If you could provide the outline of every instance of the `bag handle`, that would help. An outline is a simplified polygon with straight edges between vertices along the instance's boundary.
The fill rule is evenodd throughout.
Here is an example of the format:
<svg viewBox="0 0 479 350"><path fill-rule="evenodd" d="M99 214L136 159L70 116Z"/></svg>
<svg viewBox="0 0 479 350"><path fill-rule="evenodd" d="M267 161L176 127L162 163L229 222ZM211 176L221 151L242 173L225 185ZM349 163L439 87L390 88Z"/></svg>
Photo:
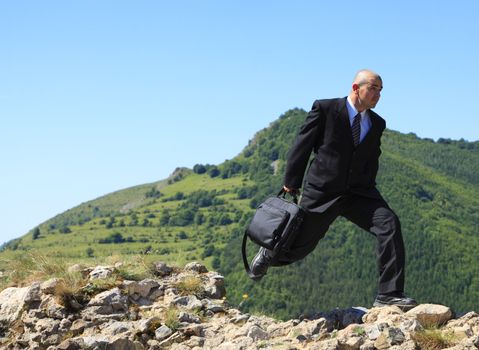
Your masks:
<svg viewBox="0 0 479 350"><path fill-rule="evenodd" d="M291 192L287 192L283 186L277 195L277 197L279 197L286 198L286 194L288 194L292 197L293 201L294 204L298 204L298 193L297 191Z"/></svg>

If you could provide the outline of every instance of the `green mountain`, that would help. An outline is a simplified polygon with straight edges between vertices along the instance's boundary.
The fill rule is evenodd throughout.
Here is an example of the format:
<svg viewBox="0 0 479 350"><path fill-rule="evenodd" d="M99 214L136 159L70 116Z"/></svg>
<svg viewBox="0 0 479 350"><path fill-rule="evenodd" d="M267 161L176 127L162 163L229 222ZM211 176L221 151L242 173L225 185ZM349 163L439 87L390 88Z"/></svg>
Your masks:
<svg viewBox="0 0 479 350"><path fill-rule="evenodd" d="M230 303L241 304L242 310L268 313L281 318L290 318L301 314L357 305L371 306L376 290L375 238L345 220L338 219L314 252L302 261L283 268L273 268L260 283L252 283L243 271L240 248L243 232L257 204L281 188L285 157L294 138L306 115L304 110L294 109L287 112L268 127L258 132L238 156L219 165L198 164L192 169L178 169L166 180L125 189L82 204L45 222L21 238L5 243L0 254L0 270L7 272L10 262L23 257L32 250L68 262L100 260L117 255L141 256L147 260L159 260L179 265L191 260L199 260L225 275ZM378 184L383 195L401 219L407 252L406 292L420 301L446 304L459 311L478 308L479 292L479 195L479 142L421 139L412 134L402 134L388 129L383 136L382 153ZM3 285L13 282L6 272ZM252 256L257 248L251 244L248 248Z"/></svg>

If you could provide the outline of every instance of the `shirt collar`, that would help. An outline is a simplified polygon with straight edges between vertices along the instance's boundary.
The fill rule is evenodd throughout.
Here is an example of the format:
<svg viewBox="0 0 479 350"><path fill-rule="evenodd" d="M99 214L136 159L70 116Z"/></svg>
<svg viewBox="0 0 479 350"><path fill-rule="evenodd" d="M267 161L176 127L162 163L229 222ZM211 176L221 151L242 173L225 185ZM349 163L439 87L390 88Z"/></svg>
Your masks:
<svg viewBox="0 0 479 350"><path fill-rule="evenodd" d="M348 95L346 103L348 111L349 118L351 125L355 116L359 113L355 107L354 106L349 96ZM360 112L361 116L361 120L368 116L367 110Z"/></svg>

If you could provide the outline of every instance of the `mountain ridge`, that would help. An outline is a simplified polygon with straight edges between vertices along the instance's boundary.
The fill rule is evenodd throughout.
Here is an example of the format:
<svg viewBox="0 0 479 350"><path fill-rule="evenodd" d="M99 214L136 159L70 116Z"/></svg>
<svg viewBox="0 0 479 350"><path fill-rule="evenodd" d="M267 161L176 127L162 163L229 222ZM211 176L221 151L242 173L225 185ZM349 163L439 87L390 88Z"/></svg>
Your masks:
<svg viewBox="0 0 479 350"><path fill-rule="evenodd" d="M124 189L81 204L39 225L36 239L34 229L17 241L5 246L0 258L9 260L32 249L39 249L62 259L99 259L116 254L134 255L147 253L149 258L181 263L197 259L225 274L226 282L232 289L231 302L240 303L244 293L256 296L243 305L248 311L261 310L284 319L305 312L312 305L327 309L357 304L366 305L375 295L374 241L345 220L338 220L315 252L302 261L281 270L273 270L261 284L252 284L244 273L239 253L240 239L255 206L267 196L276 193L281 186L287 152L306 114L305 110L291 109L256 134L237 156L218 165L198 164L192 169L177 169L168 179ZM427 300L437 300L459 309L474 309L470 301L478 299L479 281L474 277L479 271L474 263L479 247L479 204L478 200L479 142L421 139L414 135L385 130L383 138L378 184L380 190L402 220L408 255L408 290L413 296ZM127 203L137 203L126 210L120 210ZM303 281L303 275L312 276L313 281ZM274 300L287 300L286 304ZM352 295L348 290L358 291Z"/></svg>

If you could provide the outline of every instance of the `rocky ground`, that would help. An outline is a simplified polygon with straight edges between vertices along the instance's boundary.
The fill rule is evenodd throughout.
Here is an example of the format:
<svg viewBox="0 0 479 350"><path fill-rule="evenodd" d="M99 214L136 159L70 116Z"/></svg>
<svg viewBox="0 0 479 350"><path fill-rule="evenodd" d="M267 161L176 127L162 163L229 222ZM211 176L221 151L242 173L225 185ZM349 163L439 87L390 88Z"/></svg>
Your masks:
<svg viewBox="0 0 479 350"><path fill-rule="evenodd" d="M162 263L155 263L155 278L138 281L123 280L111 282L117 266L100 266L93 268L71 267L84 276L89 283L74 292L60 279L52 279L20 288L12 287L4 289L0 294L0 349L61 349L65 350L88 349L135 350L146 349L319 349L479 349L479 315L473 311L456 317L447 306L428 304L422 304L407 312L402 312L398 307L339 309L301 319L296 319L283 322L269 317L245 314L225 303L224 277L214 272L210 272L201 264L191 263L180 269L174 269ZM111 281L102 284L97 281Z"/></svg>

